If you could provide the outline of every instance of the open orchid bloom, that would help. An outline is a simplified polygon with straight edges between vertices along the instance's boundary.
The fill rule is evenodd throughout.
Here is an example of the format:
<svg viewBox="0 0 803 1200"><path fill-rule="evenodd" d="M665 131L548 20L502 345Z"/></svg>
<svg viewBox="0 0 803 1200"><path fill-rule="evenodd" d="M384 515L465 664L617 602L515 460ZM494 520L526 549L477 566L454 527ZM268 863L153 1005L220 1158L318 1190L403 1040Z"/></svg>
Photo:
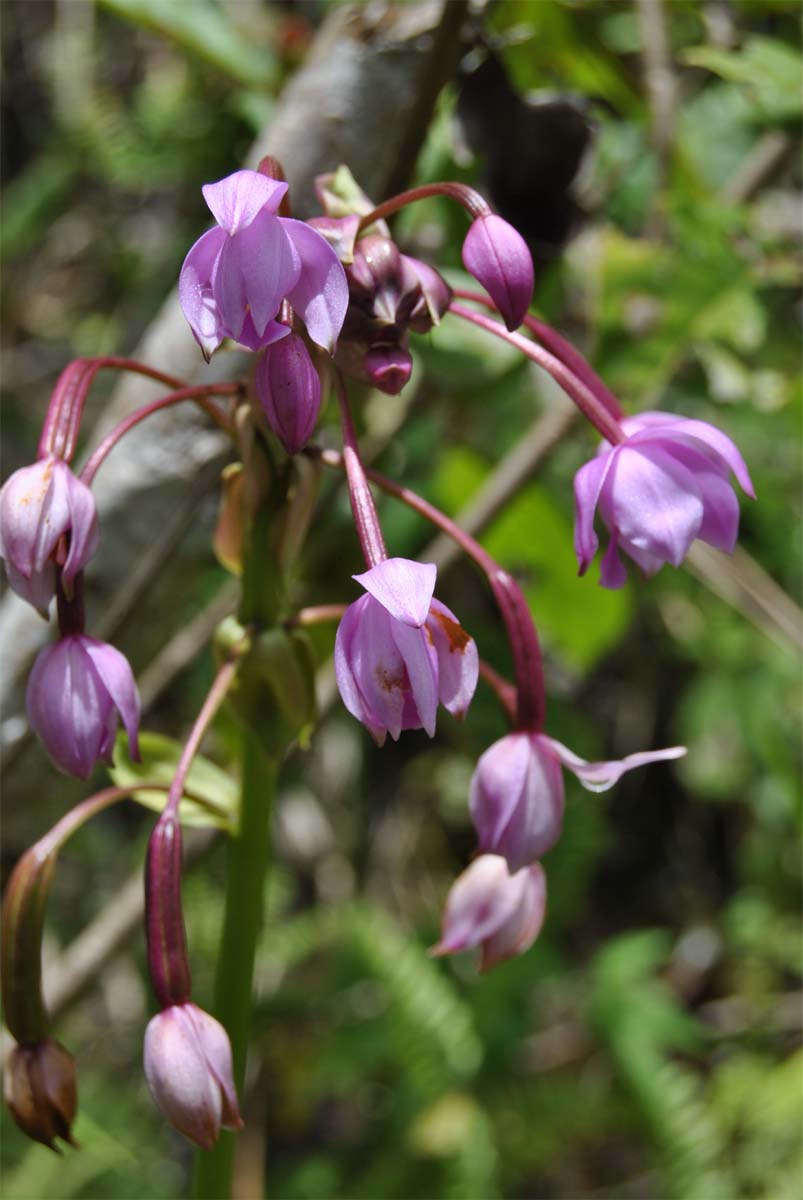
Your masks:
<svg viewBox="0 0 803 1200"><path fill-rule="evenodd" d="M152 1018L146 1030L144 1048L144 1066L147 1083L154 1101L174 1128L202 1149L210 1150L217 1141L221 1128L235 1130L242 1126L233 1075L231 1046L224 1026L192 1002L170 1006Z"/></svg>
<svg viewBox="0 0 803 1200"><path fill-rule="evenodd" d="M92 493L63 460L50 456L14 472L0 491L0 553L5 560L10 586L45 617L56 586L56 568L55 555L62 538L68 538L61 576L63 589L70 594L76 576L95 553L99 537L97 511Z"/></svg>
<svg viewBox="0 0 803 1200"><path fill-rule="evenodd" d="M450 954L481 946L482 953L480 969L485 971L505 960L529 949L540 932L546 912L546 880L541 864L532 864L511 874L504 858L494 854L483 854L474 860L452 886L444 909L441 940L430 952L437 955Z"/></svg>
<svg viewBox="0 0 803 1200"><path fill-rule="evenodd" d="M402 729L424 728L430 736L434 735L438 702L460 720L465 714L476 688L479 666L476 645L447 607L433 598L437 567L400 558L386 559L362 574L353 577L369 592L347 608L338 629L335 647L335 669L340 694L348 710L366 726L381 746L387 733L396 741Z"/></svg>
<svg viewBox="0 0 803 1200"><path fill-rule="evenodd" d="M595 458L583 466L575 477L575 548L581 575L587 570L600 544L594 529L594 516L597 509L611 536L600 568L603 587L619 588L626 582L626 572L618 553L621 548L648 577L654 575L665 562L679 567L695 538L730 554L738 535L739 507L729 476L732 471L744 491L754 499L754 491L745 462L731 439L708 423L659 412L646 412L621 422L627 440L613 447L604 442Z"/></svg>
<svg viewBox="0 0 803 1200"><path fill-rule="evenodd" d="M289 185L245 169L202 189L205 199L218 224L195 243L187 255L179 279L179 300L195 337L208 359L227 336L254 350L272 343L289 334L289 327L276 321L282 301L286 298L303 320L312 341L332 353L343 322L348 302L348 289L342 265L326 239L304 222L276 215Z"/></svg>
<svg viewBox="0 0 803 1200"><path fill-rule="evenodd" d="M684 746L637 753L618 761L588 763L557 741L543 734L520 732L507 735L492 745L480 758L471 782L470 811L478 834L480 852L504 856L512 872L542 857L557 841L561 833L564 805L563 766L571 770L588 790L601 792L613 786L625 772L648 763L680 757L686 753Z"/></svg>
<svg viewBox="0 0 803 1200"><path fill-rule="evenodd" d="M30 723L57 767L67 774L88 779L98 759L111 763L119 714L122 718L128 737L131 756L138 759L139 698L131 669L125 657L112 646L84 635L73 635L62 638L42 651L33 666L27 689L27 710Z"/></svg>

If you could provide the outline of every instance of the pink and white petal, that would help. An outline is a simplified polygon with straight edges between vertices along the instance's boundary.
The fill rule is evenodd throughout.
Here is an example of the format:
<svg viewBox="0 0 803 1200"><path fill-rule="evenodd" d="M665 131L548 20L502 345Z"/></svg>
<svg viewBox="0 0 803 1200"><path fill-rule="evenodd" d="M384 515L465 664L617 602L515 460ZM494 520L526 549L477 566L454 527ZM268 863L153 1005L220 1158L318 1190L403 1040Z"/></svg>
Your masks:
<svg viewBox="0 0 803 1200"><path fill-rule="evenodd" d="M256 352L286 337L291 331L290 327L278 321L269 321L262 335L257 334L251 315L250 310L246 315L245 321L238 340L240 344L251 350Z"/></svg>
<svg viewBox="0 0 803 1200"><path fill-rule="evenodd" d="M226 241L226 233L221 229L215 228L210 230L195 242L185 258L179 277L179 298L181 307L195 337L208 359L224 337L222 322L212 283L221 249Z"/></svg>
<svg viewBox="0 0 803 1200"><path fill-rule="evenodd" d="M359 627L362 613L369 599L366 595L349 606L344 613L337 630L334 653L334 662L337 685L344 705L353 716L367 727L380 746L385 742L385 732L371 718L354 675L351 662L354 638Z"/></svg>
<svg viewBox="0 0 803 1200"><path fill-rule="evenodd" d="M7 559L6 569L9 585L15 593L34 607L45 620L49 620L49 606L55 594L56 582L56 568L53 562L46 563L41 571L32 571L29 577L24 575Z"/></svg>
<svg viewBox="0 0 803 1200"><path fill-rule="evenodd" d="M433 598L425 627L432 638L438 662L438 700L458 721L464 718L475 692L479 673L479 657L475 641L463 630L454 614L444 604Z"/></svg>
<svg viewBox="0 0 803 1200"><path fill-rule="evenodd" d="M222 1102L221 1124L223 1128L235 1130L241 1128L243 1124L239 1111L238 1100L233 1075L233 1062L231 1044L225 1028L215 1018L191 1002L183 1006L196 1030L208 1066L220 1086Z"/></svg>
<svg viewBox="0 0 803 1200"><path fill-rule="evenodd" d="M403 710L408 684L404 661L392 637L392 621L386 611L371 596L362 598L364 604L358 629L352 639L351 664L356 684L360 690L371 722L388 731L393 739L397 741L403 726Z"/></svg>
<svg viewBox="0 0 803 1200"><path fill-rule="evenodd" d="M114 706L120 714L128 737L130 757L137 761L139 757L138 737L140 714L140 700L131 668L126 658L112 645L84 637L82 641L85 652L96 671Z"/></svg>
<svg viewBox="0 0 803 1200"><path fill-rule="evenodd" d="M334 249L323 236L304 222L288 218L280 218L283 229L293 243L301 261L301 272L288 297L295 310L301 315L312 341L333 355L349 302L348 285L343 267Z"/></svg>
<svg viewBox="0 0 803 1200"><path fill-rule="evenodd" d="M540 863L533 863L514 876L515 881L522 875L523 879L519 904L510 918L483 943L480 971L485 972L503 961L523 953L531 947L541 930L546 914L546 876Z"/></svg>
<svg viewBox="0 0 803 1200"><path fill-rule="evenodd" d="M498 848L515 809L521 802L525 790L531 750L529 736L524 733L514 733L505 736L493 744L480 756L470 784L469 809L478 836L480 852L502 853Z"/></svg>
<svg viewBox="0 0 803 1200"><path fill-rule="evenodd" d="M444 909L441 940L430 952L436 955L447 954L478 946L492 935L511 917L521 898L521 885L513 882L503 857L486 854L477 857L452 885Z"/></svg>
<svg viewBox="0 0 803 1200"><path fill-rule="evenodd" d="M395 619L409 626L422 627L428 616L433 597L437 568L434 564L422 564L412 560L397 557L383 560L367 571L353 577Z"/></svg>
<svg viewBox="0 0 803 1200"><path fill-rule="evenodd" d="M212 291L217 310L221 339L224 331L238 341L245 319L247 301L243 276L241 267L238 240L224 235L224 239L215 264ZM210 316L213 311L210 304L209 308Z"/></svg>
<svg viewBox="0 0 803 1200"><path fill-rule="evenodd" d="M545 735L539 735L544 743L548 743L556 757L570 770L574 773L586 789L595 792L604 792L614 785L623 774L630 770L653 762L671 760L683 757L687 752L686 747L678 746L654 751L640 752L627 756L622 760L603 762L588 762L579 757L558 741Z"/></svg>
<svg viewBox="0 0 803 1200"><path fill-rule="evenodd" d="M202 187L202 194L218 225L231 237L249 226L260 212L268 205L268 212L275 212L288 190L288 183L271 179L258 172L250 170L241 170L213 184L207 184Z"/></svg>
<svg viewBox="0 0 803 1200"><path fill-rule="evenodd" d="M600 510L608 526L620 533L622 541L643 549L679 567L701 525L703 514L703 504L693 476L684 465L655 442L631 448L629 444L619 447L601 494Z"/></svg>
<svg viewBox="0 0 803 1200"><path fill-rule="evenodd" d="M269 321L276 317L283 299L289 294L297 282L301 272L301 261L292 242L285 234L283 221L266 211L261 213L235 238L246 300L256 333L261 337Z"/></svg>
<svg viewBox="0 0 803 1200"><path fill-rule="evenodd" d="M703 503L703 518L697 537L717 549L731 554L737 541L739 523L739 503L728 476L723 474L704 452L690 445L674 444L673 455L687 466L694 475Z"/></svg>
<svg viewBox="0 0 803 1200"><path fill-rule="evenodd" d="M574 481L575 509L574 544L580 575L585 573L593 559L599 544L594 528L594 517L600 494L615 454L616 450L609 451L591 460L576 473Z"/></svg>
<svg viewBox="0 0 803 1200"><path fill-rule="evenodd" d="M437 716L438 694L438 672L437 657L423 630L390 619L391 635L405 665L410 692L413 698L418 719L414 727L408 720L403 720L404 728L423 727L430 737L434 736Z"/></svg>

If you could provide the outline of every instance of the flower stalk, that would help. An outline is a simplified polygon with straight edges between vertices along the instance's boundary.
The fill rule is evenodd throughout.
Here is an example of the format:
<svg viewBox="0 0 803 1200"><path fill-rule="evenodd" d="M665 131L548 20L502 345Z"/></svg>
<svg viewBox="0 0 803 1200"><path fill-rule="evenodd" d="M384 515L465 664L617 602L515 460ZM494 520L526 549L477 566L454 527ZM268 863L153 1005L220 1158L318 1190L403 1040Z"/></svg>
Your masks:
<svg viewBox="0 0 803 1200"><path fill-rule="evenodd" d="M358 536L367 567L371 568L388 557L372 493L368 485L366 474L361 458L344 379L338 371L336 375L336 388L340 408L343 443L342 463L346 472L351 506Z"/></svg>

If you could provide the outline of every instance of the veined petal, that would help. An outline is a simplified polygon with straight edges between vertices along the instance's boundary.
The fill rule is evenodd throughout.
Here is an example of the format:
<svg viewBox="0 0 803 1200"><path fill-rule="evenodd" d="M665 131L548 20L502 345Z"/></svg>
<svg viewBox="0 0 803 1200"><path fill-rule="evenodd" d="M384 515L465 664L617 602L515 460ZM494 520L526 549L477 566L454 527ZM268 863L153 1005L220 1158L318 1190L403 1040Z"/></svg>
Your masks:
<svg viewBox="0 0 803 1200"><path fill-rule="evenodd" d="M66 586L70 587L76 575L94 554L99 540L99 530L97 510L94 498L90 489L70 471L66 481L69 498L70 520L70 536L68 553L62 571L62 579Z"/></svg>
<svg viewBox="0 0 803 1200"><path fill-rule="evenodd" d="M352 577L393 617L404 624L415 627L422 627L428 616L433 596L437 572L435 564L424 564L402 558L389 558L377 564L366 572Z"/></svg>
<svg viewBox="0 0 803 1200"><path fill-rule="evenodd" d="M600 495L600 510L609 528L618 530L624 543L631 543L677 566L681 564L701 525L703 514L703 504L693 476L685 466L654 441L631 447L628 443L620 446L614 456Z"/></svg>
<svg viewBox="0 0 803 1200"><path fill-rule="evenodd" d="M706 422L658 412L640 414L636 417L626 419L623 424L629 440L638 445L646 441L659 440L671 454L673 443L681 442L694 447L695 443L702 443L704 450L713 455L715 461L721 463L723 470L731 470L748 497L756 498L749 472L742 456L735 444L728 436L714 426Z"/></svg>
<svg viewBox="0 0 803 1200"><path fill-rule="evenodd" d="M589 461L576 473L574 481L575 509L574 544L580 575L585 573L593 559L599 544L594 528L594 516L602 488L616 452L612 450Z"/></svg>
<svg viewBox="0 0 803 1200"><path fill-rule="evenodd" d="M179 297L181 308L202 351L208 359L223 339L222 319L214 293L213 282L219 255L227 236L222 229L214 228L205 233L191 248L186 257L179 276Z"/></svg>
<svg viewBox="0 0 803 1200"><path fill-rule="evenodd" d="M257 334L261 337L267 325L277 314L282 301L292 291L301 274L301 261L292 242L286 235L283 222L268 211L263 211L233 240L236 244L240 271L242 275L245 299Z"/></svg>
<svg viewBox="0 0 803 1200"><path fill-rule="evenodd" d="M431 636L438 663L438 700L457 720L462 720L468 709L476 689L479 671L479 657L475 641L462 627L449 608L433 597L425 627Z"/></svg>
<svg viewBox="0 0 803 1200"><path fill-rule="evenodd" d="M672 446L673 456L680 461L693 473L703 504L703 518L697 537L717 549L727 553L732 553L737 540L739 524L739 504L728 475L722 473L709 456L690 444L682 444L678 442Z"/></svg>
<svg viewBox="0 0 803 1200"><path fill-rule="evenodd" d="M437 658L423 630L390 619L389 625L392 638L403 660L411 694L418 719L415 726L410 725L410 714L403 711L402 720L403 727L423 727L430 737L434 736L436 724L438 696L438 677Z"/></svg>
<svg viewBox="0 0 803 1200"><path fill-rule="evenodd" d="M282 228L295 247L301 263L301 269L297 281L288 292L288 299L302 318L312 341L332 354L344 321L349 299L347 281L343 267L335 251L323 236L304 222L288 218L279 218Z"/></svg>
<svg viewBox="0 0 803 1200"><path fill-rule="evenodd" d="M352 639L350 659L353 675L372 723L387 730L393 739L397 741L403 726L403 712L408 683L404 660L393 639L391 628L391 619L385 609L369 596L364 598L358 627Z"/></svg>
<svg viewBox="0 0 803 1200"><path fill-rule="evenodd" d="M587 790L601 792L608 790L627 771L653 762L676 759L684 756L687 752L685 747L679 746L653 751L634 753L621 760L589 763L578 756L558 741L545 735L538 735L541 741L549 746L560 762L574 773Z"/></svg>
<svg viewBox="0 0 803 1200"><path fill-rule="evenodd" d="M362 613L370 598L364 596L347 608L339 624L335 640L334 659L335 672L339 692L346 708L355 718L367 726L372 735L380 746L384 743L386 731L373 720L357 683L352 666L352 655L354 638L358 629Z"/></svg>
<svg viewBox="0 0 803 1200"><path fill-rule="evenodd" d="M275 212L288 189L288 183L275 180L251 170L241 170L215 183L202 186L202 194L218 225L231 237L249 226L262 209L268 206L268 212Z"/></svg>

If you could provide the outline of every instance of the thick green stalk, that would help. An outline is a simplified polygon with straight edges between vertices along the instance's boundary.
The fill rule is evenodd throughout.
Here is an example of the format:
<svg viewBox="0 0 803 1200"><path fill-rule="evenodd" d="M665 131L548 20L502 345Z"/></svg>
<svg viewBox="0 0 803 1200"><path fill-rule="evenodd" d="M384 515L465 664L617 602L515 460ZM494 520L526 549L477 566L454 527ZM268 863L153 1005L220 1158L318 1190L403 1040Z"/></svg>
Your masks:
<svg viewBox="0 0 803 1200"><path fill-rule="evenodd" d="M240 828L237 836L229 841L224 923L216 973L214 1014L227 1029L232 1045L235 1081L238 1093L242 1096L251 1017L253 972L257 941L262 927L264 885L269 856L269 838L271 805L277 777L277 763L266 756L254 734L246 730L243 735L243 749ZM230 1195L236 1135L223 1131L214 1149L197 1155L194 1193L198 1200L226 1200Z"/></svg>

